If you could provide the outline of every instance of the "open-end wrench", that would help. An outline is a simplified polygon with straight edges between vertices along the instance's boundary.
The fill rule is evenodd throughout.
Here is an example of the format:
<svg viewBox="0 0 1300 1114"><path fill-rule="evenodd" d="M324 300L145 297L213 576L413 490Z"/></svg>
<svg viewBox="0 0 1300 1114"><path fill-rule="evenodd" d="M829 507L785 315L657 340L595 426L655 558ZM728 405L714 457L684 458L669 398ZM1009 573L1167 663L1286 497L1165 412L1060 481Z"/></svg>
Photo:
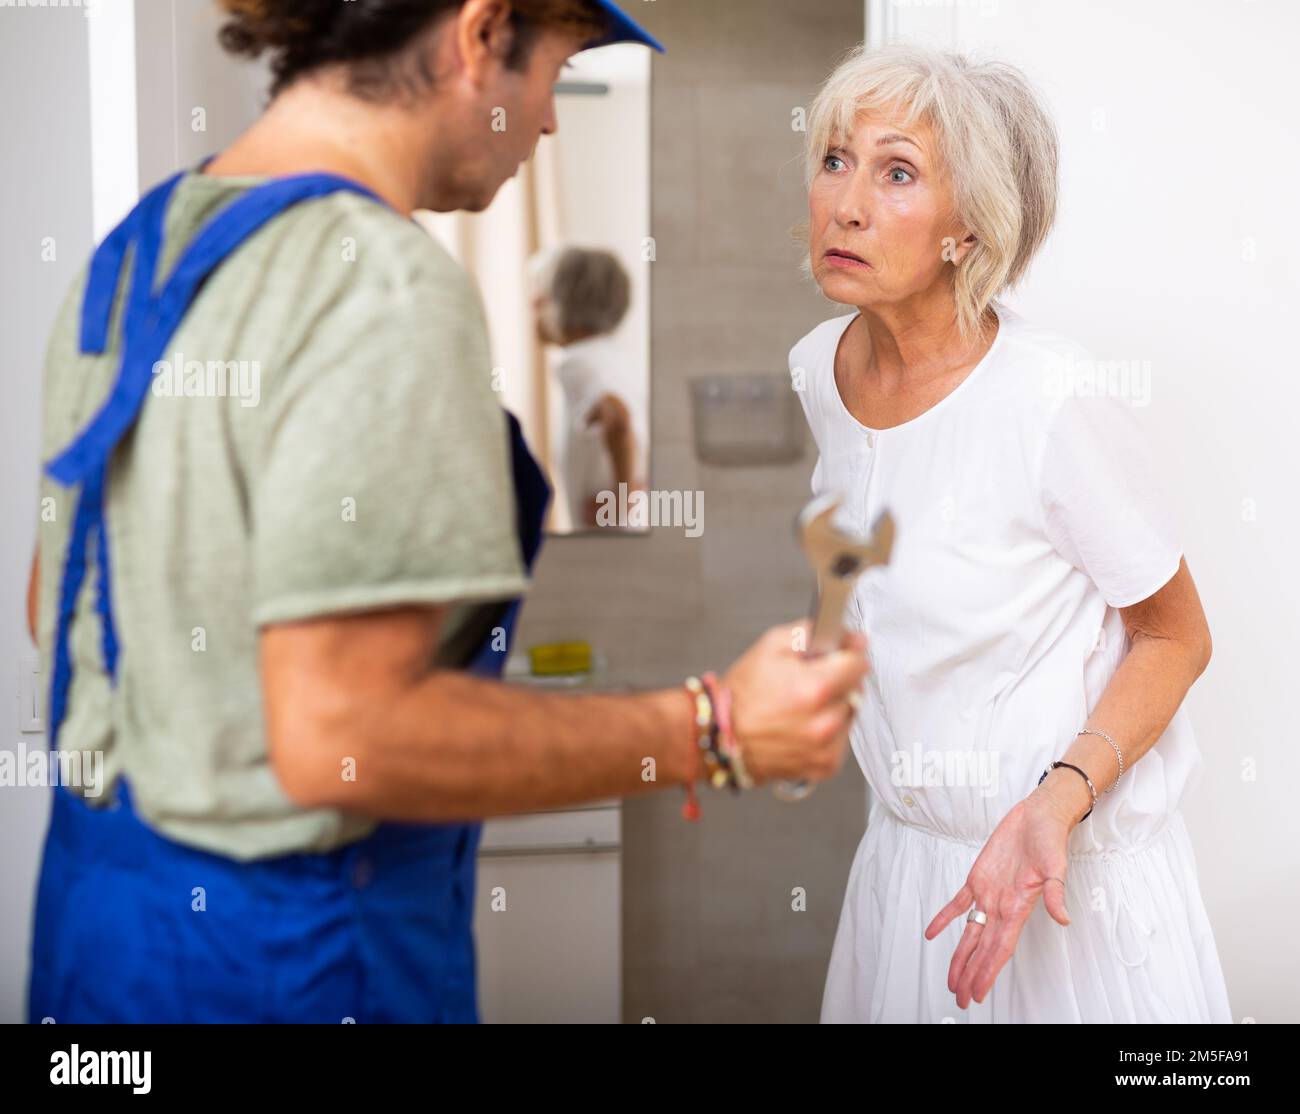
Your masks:
<svg viewBox="0 0 1300 1114"><path fill-rule="evenodd" d="M889 564L895 536L894 520L886 509L879 514L868 537L863 539L847 533L832 521L842 505L842 498L834 493L815 498L803 509L796 523L803 548L818 577L819 597L815 604L815 619L806 655L819 656L839 649L844 633L844 614L857 577L868 568ZM815 787L807 780L775 782L774 793L781 800L795 801L806 799Z"/></svg>

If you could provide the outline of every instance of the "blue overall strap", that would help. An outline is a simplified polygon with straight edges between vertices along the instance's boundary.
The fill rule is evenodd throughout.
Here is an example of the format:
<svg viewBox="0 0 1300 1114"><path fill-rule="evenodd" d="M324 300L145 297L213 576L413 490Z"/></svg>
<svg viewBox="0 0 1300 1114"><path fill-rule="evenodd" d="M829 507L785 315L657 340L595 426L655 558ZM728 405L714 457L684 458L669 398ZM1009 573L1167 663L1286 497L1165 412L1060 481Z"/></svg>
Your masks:
<svg viewBox="0 0 1300 1114"><path fill-rule="evenodd" d="M125 313L123 367L127 364L126 348L143 327L154 298L154 287L163 240L167 206L183 173L174 176L149 193L133 212L138 217L133 231L134 251L131 285ZM98 470L96 482L83 484L82 502L93 497L97 502L91 507L91 518L96 538L96 558L97 578L96 603L100 621L102 650L106 672L112 680L116 680L118 646L111 602L109 557L103 507L107 494L106 465ZM114 268L108 281L87 282L87 304L83 304L82 335L83 353L87 339L97 343L96 353L102 353L106 344L114 294L120 278L121 259L111 259ZM101 263L98 251L92 268ZM108 274L107 265L102 265L103 273ZM75 594L70 604L75 610ZM92 292L97 300L89 302Z"/></svg>
<svg viewBox="0 0 1300 1114"><path fill-rule="evenodd" d="M167 205L183 174L177 174L149 192L97 249L88 271L81 315L80 350L87 355L100 355L106 350L112 314L127 251L133 248L132 280L124 320L123 334L131 335L141 326L152 297ZM65 716L71 677L70 629L86 573L90 535L96 536L97 596L105 671L115 679L118 645L112 616L107 542L103 522L105 468L99 468L85 478L77 503L59 594L51 689L49 738L51 747L56 746L58 730Z"/></svg>
<svg viewBox="0 0 1300 1114"><path fill-rule="evenodd" d="M72 532L69 542L60 586L52 669L48 739L51 750L56 748L59 729L65 716L72 669L69 642L70 630L86 569L87 540L94 529L102 497L102 474L96 474L87 480L77 504Z"/></svg>
<svg viewBox="0 0 1300 1114"><path fill-rule="evenodd" d="M80 350L83 354L101 355L107 346L112 310L127 249L136 243L136 261L140 261L142 249L138 242L142 229L152 219L153 228L150 233L153 250L148 252L146 266L133 266L134 284L138 288L142 281L148 281L151 290L155 275L157 254L167 203L184 173L180 173L154 188L108 236L95 252L89 270L83 299L80 335Z"/></svg>
<svg viewBox="0 0 1300 1114"><path fill-rule="evenodd" d="M383 203L373 192L350 180L332 175L314 174L276 180L250 190L208 222L182 256L160 293L154 296L154 278L162 242L167 202L182 174L152 191L107 239L91 263L81 325L82 351L99 354L106 346L111 311L127 249L136 248L132 284L123 327L123 355L119 373L109 397L87 427L46 468L47 474L63 485L83 484L61 581L51 685L49 741L54 748L65 715L71 679L70 631L86 570L90 534L96 534L98 576L97 601L106 673L115 681L118 647L109 588L109 558L104 521L105 486L109 460L120 440L135 422L149 392L153 370L204 282L228 256L275 216L299 202L337 192L353 192Z"/></svg>
<svg viewBox="0 0 1300 1114"><path fill-rule="evenodd" d="M352 181L332 175L305 175L272 181L251 190L231 204L208 223L182 257L135 336L127 335L122 369L114 389L94 419L70 445L46 466L49 475L64 486L84 481L95 468L105 464L125 433L134 423L150 387L152 371L204 281L246 239L287 208L311 198L342 191L355 192L379 201L372 192Z"/></svg>

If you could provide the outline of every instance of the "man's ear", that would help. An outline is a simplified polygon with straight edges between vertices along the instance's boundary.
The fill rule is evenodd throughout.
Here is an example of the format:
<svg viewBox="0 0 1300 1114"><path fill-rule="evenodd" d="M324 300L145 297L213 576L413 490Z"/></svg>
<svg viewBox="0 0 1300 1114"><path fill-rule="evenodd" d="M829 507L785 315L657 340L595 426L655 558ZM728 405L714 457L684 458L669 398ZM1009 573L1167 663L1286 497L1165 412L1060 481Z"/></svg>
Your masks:
<svg viewBox="0 0 1300 1114"><path fill-rule="evenodd" d="M504 0L467 0L455 17L454 34L464 69L469 77L477 83L486 75L493 61L500 63L508 56L513 42L514 30L510 20L511 8Z"/></svg>

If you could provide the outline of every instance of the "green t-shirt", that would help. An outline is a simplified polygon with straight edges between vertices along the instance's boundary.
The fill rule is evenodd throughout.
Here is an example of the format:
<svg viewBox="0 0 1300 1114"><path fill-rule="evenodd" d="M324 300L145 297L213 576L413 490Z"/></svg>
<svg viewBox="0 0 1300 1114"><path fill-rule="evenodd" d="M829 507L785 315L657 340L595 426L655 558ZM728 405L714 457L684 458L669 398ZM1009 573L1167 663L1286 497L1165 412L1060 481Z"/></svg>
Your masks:
<svg viewBox="0 0 1300 1114"><path fill-rule="evenodd" d="M339 193L300 204L269 222L226 260L204 285L165 353L138 421L112 459L106 507L112 598L120 646L116 689L105 676L94 591L96 569L89 565L71 636L74 676L59 749L103 751L106 786L127 775L136 809L150 825L175 840L243 860L289 852L328 850L368 834L374 822L331 810L303 810L286 799L268 761L257 660L258 629L269 624L411 604L452 604L437 658L440 666L463 666L527 584L517 533L508 428L495 391L483 309L477 290L458 264L420 227L365 197ZM105 400L120 364L120 317L131 271L129 255L119 285L109 351L98 358L79 353L79 323L85 271L68 296L51 339L44 376L43 459L48 460L69 444ZM46 678L50 673L57 600L77 493L45 479L42 484L40 641ZM263 178L210 178L191 172L179 184L168 208L160 280L209 217ZM88 803L108 805L108 791Z"/></svg>

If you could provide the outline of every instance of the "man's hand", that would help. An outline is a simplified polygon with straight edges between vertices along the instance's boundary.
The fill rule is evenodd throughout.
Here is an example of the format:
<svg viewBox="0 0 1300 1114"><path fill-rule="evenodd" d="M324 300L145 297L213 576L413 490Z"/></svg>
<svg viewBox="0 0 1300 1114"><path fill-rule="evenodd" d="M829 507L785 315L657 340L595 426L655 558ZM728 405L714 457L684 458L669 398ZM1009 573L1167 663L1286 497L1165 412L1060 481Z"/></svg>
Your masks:
<svg viewBox="0 0 1300 1114"><path fill-rule="evenodd" d="M832 777L842 765L854 711L848 700L859 691L868 669L865 637L856 633L848 635L841 651L809 659L797 647L809 643L809 623L772 627L729 671L724 680L733 693L736 738L741 747L747 769L758 783L772 779L821 781Z"/></svg>

